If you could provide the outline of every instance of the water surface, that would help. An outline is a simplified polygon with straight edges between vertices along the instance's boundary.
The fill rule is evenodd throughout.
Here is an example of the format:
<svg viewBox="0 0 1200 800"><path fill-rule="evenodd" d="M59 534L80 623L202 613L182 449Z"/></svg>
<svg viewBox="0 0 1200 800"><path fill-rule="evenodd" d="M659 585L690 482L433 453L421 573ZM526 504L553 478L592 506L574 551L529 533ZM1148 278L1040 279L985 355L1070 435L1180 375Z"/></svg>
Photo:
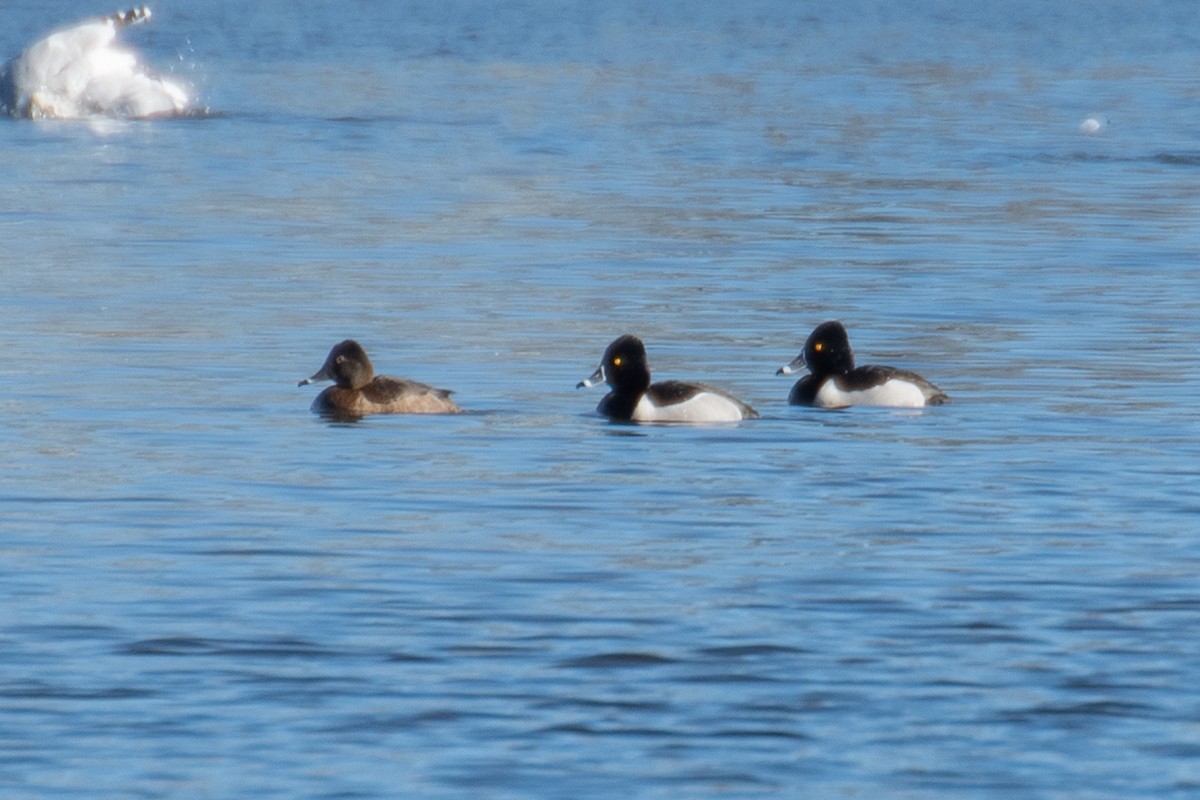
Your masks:
<svg viewBox="0 0 1200 800"><path fill-rule="evenodd" d="M211 114L174 121L7 122L0 127L5 166L0 495L0 784L6 797L591 797L1186 798L1200 786L1197 685L1198 352L1197 45L1188 2L1087 10L1061 2L974 8L949 3L751 4L702 10L681 2L585 4L240 3L159 3L152 23L129 37L149 63L191 80ZM740 426L613 426L591 413L601 394L572 390L621 332L643 336L657 377L702 379L733 389L764 415ZM788 408L789 380L773 376L820 320L845 321L860 359L919 370L955 399L928 412ZM329 424L307 413L313 387L295 387L346 336L363 342L380 370L455 389L466 415ZM0 40L5 55L80 11L75 3L16 3Z"/></svg>

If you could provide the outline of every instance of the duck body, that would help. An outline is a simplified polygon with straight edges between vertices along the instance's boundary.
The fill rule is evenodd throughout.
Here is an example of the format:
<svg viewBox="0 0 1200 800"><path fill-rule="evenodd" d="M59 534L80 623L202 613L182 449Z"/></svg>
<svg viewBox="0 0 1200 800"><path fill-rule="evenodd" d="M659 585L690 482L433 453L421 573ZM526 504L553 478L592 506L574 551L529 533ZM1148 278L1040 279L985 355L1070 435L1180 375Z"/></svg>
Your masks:
<svg viewBox="0 0 1200 800"><path fill-rule="evenodd" d="M313 375L301 381L299 386L326 380L335 380L335 385L327 388L320 393L311 406L313 412L326 416L341 418L356 418L373 414L459 414L461 410L451 398L450 390L438 389L422 383L405 379L376 375L364 349L355 340L345 340L332 348L323 366Z"/></svg>
<svg viewBox="0 0 1200 800"><path fill-rule="evenodd" d="M599 403L597 411L615 421L646 423L698 423L729 422L758 418L758 413L751 407L726 391L701 383L673 380L651 383L644 344L636 336L624 335L613 341L606 350L600 365L591 376L577 384L584 388L606 383L611 390Z"/></svg>
<svg viewBox="0 0 1200 800"><path fill-rule="evenodd" d="M912 372L881 366L862 366L844 374L829 376L819 379L810 374L798 381L789 393L788 402L793 405L802 405L826 408L843 408L856 405L894 407L920 407L945 403L948 398L934 385Z"/></svg>
<svg viewBox="0 0 1200 800"><path fill-rule="evenodd" d="M914 372L887 366L872 365L856 366L845 329L839 321L821 323L809 336L800 355L791 362L778 370L777 374L792 374L802 367L808 367L810 373L799 380L791 389L788 400L790 404L829 408L843 408L851 406L916 407L945 404L950 399L940 388Z"/></svg>
<svg viewBox="0 0 1200 800"><path fill-rule="evenodd" d="M327 387L317 396L311 407L314 412L328 416L359 417L374 414L437 414L458 413L462 411L450 397L451 391L434 388L415 381L379 376L365 386L355 389L336 386Z"/></svg>
<svg viewBox="0 0 1200 800"><path fill-rule="evenodd" d="M597 408L598 412L618 421L645 422L670 422L693 423L737 421L759 417L755 410L722 390L700 383L672 380L653 383L640 395L634 396L611 392L603 398Z"/></svg>

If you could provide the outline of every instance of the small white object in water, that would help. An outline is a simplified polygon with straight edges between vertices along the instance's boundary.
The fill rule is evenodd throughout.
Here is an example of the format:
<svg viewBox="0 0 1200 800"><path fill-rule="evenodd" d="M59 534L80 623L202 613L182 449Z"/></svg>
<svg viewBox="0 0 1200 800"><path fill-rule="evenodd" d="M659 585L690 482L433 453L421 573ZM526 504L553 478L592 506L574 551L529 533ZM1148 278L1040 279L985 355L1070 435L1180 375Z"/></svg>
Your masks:
<svg viewBox="0 0 1200 800"><path fill-rule="evenodd" d="M1095 117L1088 117L1082 121L1079 127L1080 132L1086 134L1095 134L1100 132L1104 127L1103 121Z"/></svg>
<svg viewBox="0 0 1200 800"><path fill-rule="evenodd" d="M133 118L181 114L189 110L190 102L187 90L178 83L151 75L139 65L135 54L116 45L117 29L149 19L151 11L143 6L95 20L90 20L47 36L35 42L0 69L0 109L12 116L31 118L76 118L97 115Z"/></svg>

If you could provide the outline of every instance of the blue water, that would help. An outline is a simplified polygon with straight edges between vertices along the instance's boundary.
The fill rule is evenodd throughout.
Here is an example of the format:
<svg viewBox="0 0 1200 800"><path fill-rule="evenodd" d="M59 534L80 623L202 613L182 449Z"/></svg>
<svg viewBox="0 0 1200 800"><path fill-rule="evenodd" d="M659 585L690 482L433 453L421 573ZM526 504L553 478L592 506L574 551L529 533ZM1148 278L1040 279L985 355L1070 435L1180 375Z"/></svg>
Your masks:
<svg viewBox="0 0 1200 800"><path fill-rule="evenodd" d="M1200 313L1200 102L1195 4L791 3L317 3L168 2L127 38L148 64L192 82L209 114L179 121L3 121L0 292L0 794L7 798L779 797L944 798L1191 798L1200 794ZM735 391L764 415L739 426L638 428L608 424L592 412L602 393L573 390L617 333L644 337L656 377L704 379ZM820 320L845 321L860 360L919 370L954 397L936 410L822 412L785 406L790 380L773 376ZM468 414L328 423L308 413L314 387L296 387L343 337L361 340L380 370L451 388ZM6 7L0 58L59 24L113 8L17 0Z"/></svg>

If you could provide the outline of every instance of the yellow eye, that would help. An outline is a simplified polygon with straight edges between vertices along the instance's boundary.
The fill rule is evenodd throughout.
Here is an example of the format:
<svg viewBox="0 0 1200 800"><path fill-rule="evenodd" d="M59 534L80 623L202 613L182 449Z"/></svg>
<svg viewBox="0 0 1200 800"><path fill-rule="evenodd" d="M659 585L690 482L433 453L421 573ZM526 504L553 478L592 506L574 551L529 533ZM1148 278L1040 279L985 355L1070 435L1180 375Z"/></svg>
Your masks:
<svg viewBox="0 0 1200 800"><path fill-rule="evenodd" d="M824 347L823 343L817 342L819 343L814 344L814 350L818 352L822 351Z"/></svg>
<svg viewBox="0 0 1200 800"><path fill-rule="evenodd" d="M615 357L613 360L613 365L616 366L620 366L623 360L619 357Z"/></svg>

